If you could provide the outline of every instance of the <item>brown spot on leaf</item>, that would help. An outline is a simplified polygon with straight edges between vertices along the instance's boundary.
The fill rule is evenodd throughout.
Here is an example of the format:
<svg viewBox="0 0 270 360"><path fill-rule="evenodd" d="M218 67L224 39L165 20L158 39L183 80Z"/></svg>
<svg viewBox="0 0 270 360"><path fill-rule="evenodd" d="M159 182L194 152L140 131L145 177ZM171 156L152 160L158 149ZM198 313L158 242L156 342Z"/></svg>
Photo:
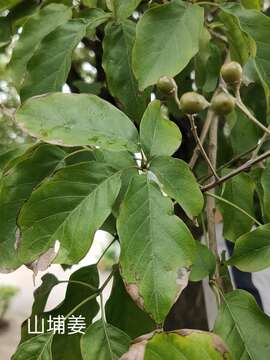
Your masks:
<svg viewBox="0 0 270 360"><path fill-rule="evenodd" d="M142 297L139 292L139 289L137 285L132 283L130 284L125 283L125 286L128 293L136 304L142 309L144 309L144 301Z"/></svg>
<svg viewBox="0 0 270 360"><path fill-rule="evenodd" d="M152 338L155 333L156 332L154 332L138 337L139 338L135 339L128 352L121 356L120 360L144 360L145 347L149 339L150 340Z"/></svg>

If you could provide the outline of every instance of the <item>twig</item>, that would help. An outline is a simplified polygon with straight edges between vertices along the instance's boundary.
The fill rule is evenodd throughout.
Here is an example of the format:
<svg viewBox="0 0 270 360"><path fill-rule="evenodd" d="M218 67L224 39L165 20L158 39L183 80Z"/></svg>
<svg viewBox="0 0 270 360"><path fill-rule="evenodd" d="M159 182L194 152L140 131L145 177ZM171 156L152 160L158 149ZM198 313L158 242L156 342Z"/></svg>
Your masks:
<svg viewBox="0 0 270 360"><path fill-rule="evenodd" d="M197 128L194 120L194 116L192 115L188 115L188 117L190 121L191 126L191 130L193 134L195 140L200 150L208 165L212 173L216 179L220 179L219 178L212 163L203 147L197 132Z"/></svg>
<svg viewBox="0 0 270 360"><path fill-rule="evenodd" d="M210 109L209 109L200 135L200 141L203 147L203 145L209 130L214 114L214 112ZM197 144L195 148L192 156L189 162L189 165L191 169L195 166L196 163L199 156L200 150L199 144Z"/></svg>
<svg viewBox="0 0 270 360"><path fill-rule="evenodd" d="M270 135L270 130L257 120L255 116L252 115L252 114L242 101L241 98L236 97L236 104L238 107L247 117L249 119L255 124L259 127L266 133L269 135Z"/></svg>
<svg viewBox="0 0 270 360"><path fill-rule="evenodd" d="M231 165L235 162L239 160L249 154L256 149L258 145L253 146L253 147L246 151L241 153L242 154L237 155L230 160L223 164L219 167L216 170L217 173L223 169ZM199 178L198 181L203 183L208 180L212 176L210 175L206 175Z"/></svg>
<svg viewBox="0 0 270 360"><path fill-rule="evenodd" d="M263 145L267 140L269 136L269 134L268 133L264 133L263 137L259 140L257 145L254 151L253 151L251 159L255 159L257 156L260 150ZM268 127L269 131L270 129L270 124Z"/></svg>
<svg viewBox="0 0 270 360"><path fill-rule="evenodd" d="M216 187L216 186L221 184L226 181L242 172L248 169L254 165L267 158L270 156L270 150L267 151L254 159L250 160L246 162L238 168L229 173L223 177L220 178L216 180L214 180L208 184L202 187L201 186L201 191L204 192L205 192Z"/></svg>
<svg viewBox="0 0 270 360"><path fill-rule="evenodd" d="M221 265L217 246L216 231L215 215L216 209L215 198L208 196L207 199L206 211L207 215L207 220L209 248L213 253L215 255L216 261L215 279L219 286L223 289L222 281L221 276ZM217 140L218 120L215 115L211 124L209 136L209 159L214 168L216 168L217 154ZM213 176L211 178L212 181L216 181ZM214 193L215 191L214 189L210 192ZM209 166L209 172L211 169Z"/></svg>
<svg viewBox="0 0 270 360"><path fill-rule="evenodd" d="M222 90L226 93L231 95L234 99L236 104L241 111L246 115L248 119L252 121L256 126L260 127L263 131L269 135L270 135L270 129L264 126L250 111L242 101L239 89L239 86L236 90L236 96L234 97L230 94L226 87L222 83L220 86Z"/></svg>
<svg viewBox="0 0 270 360"><path fill-rule="evenodd" d="M205 192L205 194L225 203L236 209L240 212L241 212L251 219L251 220L259 226L263 225L255 218L243 209L237 205L231 202L226 199L219 196L211 192Z"/></svg>

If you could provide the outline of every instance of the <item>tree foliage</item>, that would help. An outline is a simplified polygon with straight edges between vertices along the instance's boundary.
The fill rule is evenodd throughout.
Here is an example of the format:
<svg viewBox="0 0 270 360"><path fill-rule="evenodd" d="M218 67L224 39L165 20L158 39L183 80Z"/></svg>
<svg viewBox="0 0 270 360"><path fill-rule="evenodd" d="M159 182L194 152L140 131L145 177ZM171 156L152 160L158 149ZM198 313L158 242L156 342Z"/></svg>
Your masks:
<svg viewBox="0 0 270 360"><path fill-rule="evenodd" d="M43 360L73 359L80 360L232 359L269 360L270 320L259 308L252 296L244 291L232 290L224 270L231 265L248 272L264 270L270 266L270 199L269 125L270 81L270 12L267 1L256 0L231 2L224 1L94 0L46 0L42 1L2 0L0 6L0 46L2 61L0 71L7 89L1 109L1 126L24 139L24 144L6 142L0 146L1 177L0 182L0 269L5 272L14 270L25 264L35 272L46 269L51 263L71 266L78 263L90 250L96 230L103 229L109 232L120 245L121 253L107 280L100 285L96 263L71 274L64 301L56 308L46 313L45 308L49 294L60 281L47 273L40 288L36 290L31 319L47 319L52 316L84 315L87 327L85 333L72 336L56 334L52 331L38 335L28 334L26 322L22 327L22 339L12 360L38 359ZM182 329L166 332L163 327L167 316L189 281L199 281L207 277L218 301L218 316L212 332ZM215 233L215 209L222 215L224 239L235 243L233 255L229 259L219 258ZM113 285L109 300L104 305L102 292L113 277ZM197 227L204 232L203 244L193 230Z"/></svg>

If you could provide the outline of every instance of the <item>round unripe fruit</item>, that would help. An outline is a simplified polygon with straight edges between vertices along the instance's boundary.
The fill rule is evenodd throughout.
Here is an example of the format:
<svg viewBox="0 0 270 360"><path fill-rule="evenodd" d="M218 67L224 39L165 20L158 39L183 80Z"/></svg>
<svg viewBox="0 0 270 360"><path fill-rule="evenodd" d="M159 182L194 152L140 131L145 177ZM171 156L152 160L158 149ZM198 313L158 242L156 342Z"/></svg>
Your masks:
<svg viewBox="0 0 270 360"><path fill-rule="evenodd" d="M211 107L217 114L222 115L226 115L230 113L234 108L235 106L235 102L234 98L230 95L223 92L222 92L214 96L214 97L211 102Z"/></svg>
<svg viewBox="0 0 270 360"><path fill-rule="evenodd" d="M241 82L242 76L242 68L240 64L238 62L232 61L232 62L224 64L221 68L221 75L223 79L226 83L231 85L238 84Z"/></svg>
<svg viewBox="0 0 270 360"><path fill-rule="evenodd" d="M157 88L164 93L168 95L172 95L177 88L177 86L174 79L170 77L166 76L164 76L160 78L157 83Z"/></svg>
<svg viewBox="0 0 270 360"><path fill-rule="evenodd" d="M201 95L195 92L186 92L188 93L184 93L180 99L180 103L181 109L185 114L193 114L198 113L202 111L208 107L209 105L208 101Z"/></svg>

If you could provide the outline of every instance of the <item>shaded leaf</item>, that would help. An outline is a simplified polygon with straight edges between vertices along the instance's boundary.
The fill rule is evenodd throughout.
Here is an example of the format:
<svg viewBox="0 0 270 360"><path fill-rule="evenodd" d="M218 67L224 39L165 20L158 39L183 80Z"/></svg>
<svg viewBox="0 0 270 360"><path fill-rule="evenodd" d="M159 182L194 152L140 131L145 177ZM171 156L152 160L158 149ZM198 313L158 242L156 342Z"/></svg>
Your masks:
<svg viewBox="0 0 270 360"><path fill-rule="evenodd" d="M259 271L270 267L270 224L259 226L254 230L248 233L243 235L237 239L234 247L233 256L229 259L228 264L235 266L242 271L253 272Z"/></svg>
<svg viewBox="0 0 270 360"><path fill-rule="evenodd" d="M216 260L214 255L208 248L208 247L198 241L196 241L197 251L197 255L194 260L193 263L191 272L189 277L190 281L200 281L204 279L205 277L210 276L215 272L216 264Z"/></svg>
<svg viewBox="0 0 270 360"><path fill-rule="evenodd" d="M137 337L151 331L155 329L155 324L153 320L143 311L139 308L131 298L127 292L120 274L119 271L114 273L114 280L112 290L109 299L106 304L106 317L108 322L114 326L122 330L132 338Z"/></svg>
<svg viewBox="0 0 270 360"><path fill-rule="evenodd" d="M191 218L198 215L203 210L204 200L198 184L188 165L182 160L165 156L161 156L151 160L150 169L157 177L160 182L162 190L169 196L177 201L187 214Z"/></svg>
<svg viewBox="0 0 270 360"><path fill-rule="evenodd" d="M18 124L28 133L47 142L59 144L66 146L93 145L115 150L122 150L129 147L132 150L136 150L137 136L137 132L135 127L129 119L120 111L112 105L94 95L82 94L72 94L55 93L47 95L28 99L18 110L15 117ZM81 113L78 118L78 111Z"/></svg>
<svg viewBox="0 0 270 360"><path fill-rule="evenodd" d="M131 65L131 54L135 39L135 31L136 27L135 23L129 20L125 20L119 24L112 23L108 25L103 43L103 68L104 68L109 89L112 95L120 101L125 111L135 122L139 123L145 109L150 98L150 91L139 92L137 80L135 79Z"/></svg>
<svg viewBox="0 0 270 360"><path fill-rule="evenodd" d="M269 41L270 31L270 18L262 13L256 10L252 10L244 9L237 4L232 3L225 6L223 6L223 10L237 17L239 20L242 31L249 35L256 43L256 54L254 55L255 59L255 68L265 90L269 111L269 98L270 94L269 90L270 84L270 63L269 59L270 51L270 45Z"/></svg>
<svg viewBox="0 0 270 360"><path fill-rule="evenodd" d="M12 356L11 360L27 360L31 359L46 360L52 360L52 353L51 349L53 337L53 334L49 333L45 333L47 334L42 334L32 338L21 344L19 346L17 349L16 353Z"/></svg>
<svg viewBox="0 0 270 360"><path fill-rule="evenodd" d="M12 34L11 28L11 24L8 18L6 17L0 17L0 48L3 46L7 45L11 40Z"/></svg>
<svg viewBox="0 0 270 360"><path fill-rule="evenodd" d="M137 26L136 38L133 55L133 66L134 72L139 82L139 88L142 90L151 85L155 84L161 76L174 76L182 70L199 50L199 40L203 25L204 12L202 8L196 5L188 5L180 0L176 0L167 4L156 6L144 13Z"/></svg>
<svg viewBox="0 0 270 360"><path fill-rule="evenodd" d="M261 186L263 190L262 200L263 214L266 222L270 222L270 161L268 160L265 168L263 171L261 178Z"/></svg>
<svg viewBox="0 0 270 360"><path fill-rule="evenodd" d="M81 343L81 348L83 360L91 360L95 359L102 360L118 360L122 354L126 352L129 346L130 340L129 336L119 329L115 327L100 320L91 325L87 330L87 332L82 336Z"/></svg>
<svg viewBox="0 0 270 360"><path fill-rule="evenodd" d="M223 188L222 195L223 198L235 204L239 207L243 209L252 216L254 214L253 197L255 186L252 180L248 174L242 173L227 181ZM218 201L218 206L222 214L223 220L223 232L225 240L235 241L238 237L247 232L251 230L253 223L251 219L241 212L231 206L220 201Z"/></svg>
<svg viewBox="0 0 270 360"><path fill-rule="evenodd" d="M160 101L156 100L150 103L147 108L143 116L140 126L140 141L144 152L147 158L149 159L155 156L166 155L171 155L177 150L181 143L182 137L181 133L177 125L165 117L165 116L162 112L161 105Z"/></svg>
<svg viewBox="0 0 270 360"><path fill-rule="evenodd" d="M241 290L236 290L225 295L223 303L219 311L215 325L214 332L221 336L231 350L233 360L245 359L246 360L268 360L269 356L270 340L270 318L262 312L256 303L255 299L248 292Z"/></svg>
<svg viewBox="0 0 270 360"><path fill-rule="evenodd" d="M195 244L191 234L186 226L180 219L173 215L173 206L171 201L162 195L157 185L147 178L147 175L137 175L132 179L125 197L120 209L120 214L117 221L117 226L121 247L121 254L120 258L121 272L128 291L132 298L136 300L137 304L146 310L157 323L162 323L179 294L187 284L188 277L186 267L191 266L195 253Z"/></svg>
<svg viewBox="0 0 270 360"><path fill-rule="evenodd" d="M31 262L52 247L56 240L60 241L61 246L55 261L56 263L73 264L77 262L86 254L90 247L95 233L104 222L111 212L113 204L119 192L121 184L120 177L121 173L116 171L105 164L92 161L93 162L81 163L69 166L58 171L52 178L45 182L36 190L32 194L30 198L25 204L22 209L18 220L22 234L19 250L19 257L25 263Z"/></svg>
<svg viewBox="0 0 270 360"><path fill-rule="evenodd" d="M23 1L21 0L1 0L0 7L0 11L4 11L5 10L10 9L15 6L21 2Z"/></svg>
<svg viewBox="0 0 270 360"><path fill-rule="evenodd" d="M32 96L50 92L60 91L66 81L71 65L71 57L74 49L85 34L86 30L86 24L83 20L71 20L57 28L44 38L39 47L28 63L27 68L27 73L22 86L20 93L22 101L23 101Z"/></svg>
<svg viewBox="0 0 270 360"><path fill-rule="evenodd" d="M6 255L0 257L0 266L1 270L10 270L18 267L21 263L18 258L15 250L16 234L17 227L16 223L18 212L25 201L30 195L33 189L47 176L53 172L65 155L63 151L57 147L51 145L43 144L29 149L24 155L17 157L13 166L3 173L0 183L0 207L1 211L0 224L1 229L0 244L0 253Z"/></svg>
<svg viewBox="0 0 270 360"><path fill-rule="evenodd" d="M50 4L31 15L23 28L23 31L13 51L11 61L9 65L10 74L16 87L19 88L24 78L27 64L40 44L41 40L58 26L66 22L71 16L71 9L61 4Z"/></svg>

